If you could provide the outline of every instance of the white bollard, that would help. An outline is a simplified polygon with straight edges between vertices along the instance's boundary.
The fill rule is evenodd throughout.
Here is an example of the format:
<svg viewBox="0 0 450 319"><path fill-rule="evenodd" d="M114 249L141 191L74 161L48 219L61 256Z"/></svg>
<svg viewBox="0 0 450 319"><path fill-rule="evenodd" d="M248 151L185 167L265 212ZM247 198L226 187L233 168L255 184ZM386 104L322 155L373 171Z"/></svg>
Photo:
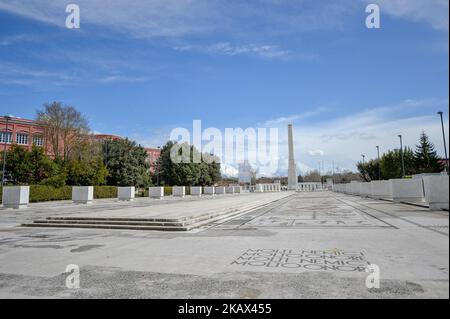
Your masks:
<svg viewBox="0 0 450 319"><path fill-rule="evenodd" d="M185 197L186 193L186 187L184 186L173 186L172 189L172 196L177 197Z"/></svg>
<svg viewBox="0 0 450 319"><path fill-rule="evenodd" d="M73 186L72 189L72 201L76 204L90 204L93 202L94 188L93 186Z"/></svg>
<svg viewBox="0 0 450 319"><path fill-rule="evenodd" d="M382 180L378 181L372 181L371 184L371 192L370 197L374 199L386 199L384 200L392 199L392 184L390 181L386 180Z"/></svg>
<svg viewBox="0 0 450 319"><path fill-rule="evenodd" d="M208 187L204 187L204 194L206 195L210 195L214 196L215 194L215 187L213 186L206 186Z"/></svg>
<svg viewBox="0 0 450 319"><path fill-rule="evenodd" d="M190 188L191 196L197 196L201 197L202 195L202 187L192 187Z"/></svg>
<svg viewBox="0 0 450 319"><path fill-rule="evenodd" d="M134 186L132 187L118 187L118 200L121 201L133 201L135 197L135 188Z"/></svg>
<svg viewBox="0 0 450 319"><path fill-rule="evenodd" d="M255 187L255 192L258 193L263 193L264 191L264 186L261 184L256 184Z"/></svg>
<svg viewBox="0 0 450 319"><path fill-rule="evenodd" d="M371 193L372 189L372 187L371 183L368 182L364 182L360 184L360 196L363 197L369 197Z"/></svg>
<svg viewBox="0 0 450 319"><path fill-rule="evenodd" d="M449 175L442 175L440 176L423 176L423 179L425 194L426 201L429 205L429 210L443 210L441 209L449 210Z"/></svg>
<svg viewBox="0 0 450 319"><path fill-rule="evenodd" d="M392 195L392 199L394 203L407 202L422 202L424 199L424 193L423 188L422 179L391 179Z"/></svg>
<svg viewBox="0 0 450 319"><path fill-rule="evenodd" d="M224 190L226 190L226 194L234 194L234 188L233 186L229 186Z"/></svg>
<svg viewBox="0 0 450 319"><path fill-rule="evenodd" d="M149 190L149 197L152 198L159 199L163 199L164 197L164 187L150 187Z"/></svg>
<svg viewBox="0 0 450 319"><path fill-rule="evenodd" d="M28 207L29 202L30 186L4 186L2 193L2 203L4 208L20 209Z"/></svg>
<svg viewBox="0 0 450 319"><path fill-rule="evenodd" d="M361 183L357 181L351 181L350 186L351 187L350 190L351 193L349 194L356 195L360 195L361 193L361 187L360 185Z"/></svg>

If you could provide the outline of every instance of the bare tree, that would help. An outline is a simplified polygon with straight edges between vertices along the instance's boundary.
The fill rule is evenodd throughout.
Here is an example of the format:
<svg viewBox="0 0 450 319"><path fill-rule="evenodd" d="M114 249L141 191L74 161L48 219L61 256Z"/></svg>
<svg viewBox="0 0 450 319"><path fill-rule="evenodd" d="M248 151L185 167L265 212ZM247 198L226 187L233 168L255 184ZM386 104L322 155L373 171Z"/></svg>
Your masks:
<svg viewBox="0 0 450 319"><path fill-rule="evenodd" d="M66 160L68 159L72 150L77 143L86 138L89 133L89 128L87 119L78 111L72 106L63 106L61 102L44 103L44 110L38 111L37 114L37 120L43 123L46 128L46 139L54 156L61 159Z"/></svg>
<svg viewBox="0 0 450 319"><path fill-rule="evenodd" d="M306 182L320 182L321 180L321 175L318 170L314 170L314 171L309 172L305 175L303 177L303 181Z"/></svg>

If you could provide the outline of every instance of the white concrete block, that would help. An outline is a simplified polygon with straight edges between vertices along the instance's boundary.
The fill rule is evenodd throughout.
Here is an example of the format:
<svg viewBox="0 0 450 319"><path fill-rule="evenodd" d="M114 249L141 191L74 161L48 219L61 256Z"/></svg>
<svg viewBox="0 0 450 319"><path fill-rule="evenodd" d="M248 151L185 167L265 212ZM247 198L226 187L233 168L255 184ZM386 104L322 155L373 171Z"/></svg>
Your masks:
<svg viewBox="0 0 450 319"><path fill-rule="evenodd" d="M131 187L118 187L118 199L121 201L133 201L135 197L135 187L133 186Z"/></svg>
<svg viewBox="0 0 450 319"><path fill-rule="evenodd" d="M443 210L441 209L449 210L449 175L442 175L440 176L423 176L423 180L425 193L425 197L426 201L429 205L430 210Z"/></svg>
<svg viewBox="0 0 450 319"><path fill-rule="evenodd" d="M172 195L175 197L185 197L186 193L186 187L184 186L173 186L172 189Z"/></svg>
<svg viewBox="0 0 450 319"><path fill-rule="evenodd" d="M4 208L8 208L19 209L28 207L29 202L30 186L4 186L2 194L2 203Z"/></svg>
<svg viewBox="0 0 450 319"><path fill-rule="evenodd" d="M191 187L190 190L191 196L202 196L202 187Z"/></svg>
<svg viewBox="0 0 450 319"><path fill-rule="evenodd" d="M226 190L225 188L227 194L234 194L234 187L232 186L228 186L227 188L226 186Z"/></svg>
<svg viewBox="0 0 450 319"><path fill-rule="evenodd" d="M262 184L256 184L255 187L255 192L258 193L263 193L264 191L264 185Z"/></svg>
<svg viewBox="0 0 450 319"><path fill-rule="evenodd" d="M353 186L349 183L347 184L345 184L345 194L349 194L348 195L352 194L352 188Z"/></svg>
<svg viewBox="0 0 450 319"><path fill-rule="evenodd" d="M73 186L72 189L72 201L76 204L91 204L93 201L94 191L94 187L92 186Z"/></svg>
<svg viewBox="0 0 450 319"><path fill-rule="evenodd" d="M218 195L222 195L226 193L226 188L222 186L218 186L220 187L216 187L215 192Z"/></svg>
<svg viewBox="0 0 450 319"><path fill-rule="evenodd" d="M371 193L372 189L371 183L369 182L365 182L360 184L360 196L363 197L369 197Z"/></svg>
<svg viewBox="0 0 450 319"><path fill-rule="evenodd" d="M242 193L242 187L240 186L234 186L234 193L238 194L241 193Z"/></svg>
<svg viewBox="0 0 450 319"><path fill-rule="evenodd" d="M160 199L164 198L164 187L150 187L149 190L149 197L151 198L155 198Z"/></svg>
<svg viewBox="0 0 450 319"><path fill-rule="evenodd" d="M423 188L422 179L391 179L392 195L392 199L395 203L404 202L420 202L424 200L424 193Z"/></svg>
<svg viewBox="0 0 450 319"><path fill-rule="evenodd" d="M372 181L371 184L371 192L370 197L374 199L386 199L384 200L392 199L392 184L390 181L386 180L382 180L378 181Z"/></svg>
<svg viewBox="0 0 450 319"><path fill-rule="evenodd" d="M350 186L350 194L355 195L360 195L361 193L361 183L357 181L351 181Z"/></svg>
<svg viewBox="0 0 450 319"><path fill-rule="evenodd" d="M215 195L215 187L213 186L206 186L208 187L204 187L204 194L207 195Z"/></svg>

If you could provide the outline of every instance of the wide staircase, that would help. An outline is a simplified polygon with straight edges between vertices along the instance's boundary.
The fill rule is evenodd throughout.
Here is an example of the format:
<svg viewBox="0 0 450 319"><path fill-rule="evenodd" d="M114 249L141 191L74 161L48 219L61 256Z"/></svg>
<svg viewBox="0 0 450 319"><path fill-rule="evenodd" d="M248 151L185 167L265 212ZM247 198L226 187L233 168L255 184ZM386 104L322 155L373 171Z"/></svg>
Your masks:
<svg viewBox="0 0 450 319"><path fill-rule="evenodd" d="M152 217L124 217L104 216L100 217L94 216L66 216L48 217L44 219L34 220L33 222L22 224L22 226L29 227L44 227L67 228L84 228L107 229L140 230L175 231L189 231L221 220L225 220L239 216L250 212L256 209L262 208L285 197L285 196L275 199L263 198L235 207L217 209L212 209L207 212L199 214L187 214L184 216L165 218L160 216Z"/></svg>

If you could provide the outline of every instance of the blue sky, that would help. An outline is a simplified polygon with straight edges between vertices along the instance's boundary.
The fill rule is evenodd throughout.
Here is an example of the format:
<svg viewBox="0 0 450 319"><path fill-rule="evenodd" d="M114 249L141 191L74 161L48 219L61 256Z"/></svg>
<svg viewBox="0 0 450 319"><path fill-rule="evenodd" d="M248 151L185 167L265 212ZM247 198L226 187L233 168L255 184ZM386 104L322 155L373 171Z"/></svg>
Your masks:
<svg viewBox="0 0 450 319"><path fill-rule="evenodd" d="M301 171L316 169L322 161L325 170L330 170L333 161L340 169L353 169L361 154L374 158L376 144L384 150L397 147L397 134L403 134L407 145L414 146L422 129L427 131L442 155L443 151L439 120L435 112L443 109L448 123L449 42L448 0L393 0L369 1L381 5L381 29L367 29L365 25L367 0L262 0L248 1L202 0L109 1L72 1L81 7L81 27L78 31L64 28L66 1L0 0L0 97L1 113L32 119L44 102L57 100L75 106L87 116L94 131L128 136L147 146L157 146L165 141L172 128L180 126L190 128L194 119L201 119L204 127L280 127L280 174L284 174L287 166L286 125L293 122L296 130L296 158Z"/></svg>

